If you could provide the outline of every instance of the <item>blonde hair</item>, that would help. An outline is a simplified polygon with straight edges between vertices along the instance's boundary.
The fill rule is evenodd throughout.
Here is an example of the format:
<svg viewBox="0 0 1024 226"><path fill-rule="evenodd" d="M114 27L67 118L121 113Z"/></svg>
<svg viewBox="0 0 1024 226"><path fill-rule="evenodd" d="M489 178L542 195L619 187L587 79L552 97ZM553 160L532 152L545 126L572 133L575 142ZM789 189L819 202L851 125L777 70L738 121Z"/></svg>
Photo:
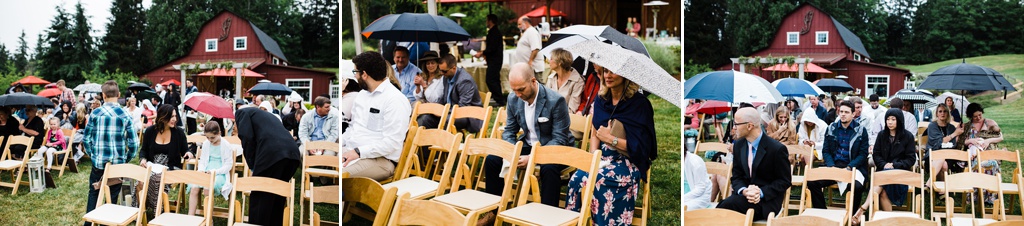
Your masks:
<svg viewBox="0 0 1024 226"><path fill-rule="evenodd" d="M636 93L640 90L640 86L626 78L620 76L624 81L626 87L623 91L623 97L627 99L632 97ZM611 99L611 93L609 92L610 88L606 86L604 82L599 82L600 86L599 95L606 99ZM604 72L613 73L607 69L603 68L599 72L598 70L599 75Z"/></svg>
<svg viewBox="0 0 1024 226"><path fill-rule="evenodd" d="M387 64L387 66L386 75L389 80L397 89L401 90L402 88L400 83L396 76L395 71L392 67L392 64L388 63L385 60L385 64Z"/></svg>
<svg viewBox="0 0 1024 226"><path fill-rule="evenodd" d="M827 97L823 100L818 101L821 102L822 102L827 110L831 110L831 109L835 108L834 103L834 102L831 98Z"/></svg>
<svg viewBox="0 0 1024 226"><path fill-rule="evenodd" d="M561 48L555 48L551 53L551 62L558 62L558 67L564 70L569 71L573 70L571 66L572 66L573 59L572 54L568 51Z"/></svg>
<svg viewBox="0 0 1024 226"><path fill-rule="evenodd" d="M778 119L778 116L782 114L786 114L787 116L787 121L790 113L789 109L788 109L784 107L780 107L775 110L775 114L773 119L771 121L777 123Z"/></svg>
<svg viewBox="0 0 1024 226"><path fill-rule="evenodd" d="M943 120L944 123L948 125L951 121L952 120L952 116L950 108L944 103L942 103L937 106L936 105L935 113L936 117L933 117L932 122L940 122L939 117L937 117L938 112L940 108L945 109L946 111L947 116L945 120Z"/></svg>

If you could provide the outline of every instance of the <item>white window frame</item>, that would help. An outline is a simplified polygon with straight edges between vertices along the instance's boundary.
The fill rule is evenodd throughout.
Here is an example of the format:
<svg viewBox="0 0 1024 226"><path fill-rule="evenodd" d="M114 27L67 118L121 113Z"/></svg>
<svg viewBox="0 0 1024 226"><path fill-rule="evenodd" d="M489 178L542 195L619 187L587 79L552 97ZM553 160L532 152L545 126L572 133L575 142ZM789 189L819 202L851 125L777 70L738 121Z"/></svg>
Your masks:
<svg viewBox="0 0 1024 226"><path fill-rule="evenodd" d="M204 46L205 52L217 52L218 48L217 39L205 39ZM212 41L213 43L213 47L211 50L210 46L210 42Z"/></svg>
<svg viewBox="0 0 1024 226"><path fill-rule="evenodd" d="M272 63L275 65L280 65L280 61L277 57L273 57L272 59Z"/></svg>
<svg viewBox="0 0 1024 226"><path fill-rule="evenodd" d="M285 85L293 90L297 89L290 85L290 82L300 82L305 81L309 82L309 86L307 87L299 87L299 89L308 89L309 91L306 96L304 102L308 102L312 101L312 97L311 99L312 93L313 79L311 78L305 78L301 79L285 79ZM294 86L297 87L299 86Z"/></svg>
<svg viewBox="0 0 1024 226"><path fill-rule="evenodd" d="M872 78L885 78L887 82L883 84L886 86L887 87L886 92L878 95L881 98L889 98L888 94L892 87L891 82L890 75L865 75L864 86L864 90L866 91L871 90L872 91L875 89L870 89L868 85L876 84L874 85L882 84L882 83L875 83L869 82L871 77Z"/></svg>
<svg viewBox="0 0 1024 226"><path fill-rule="evenodd" d="M799 45L799 32L788 32L786 33L787 37L787 45ZM795 38L791 39L792 36L795 35Z"/></svg>
<svg viewBox="0 0 1024 226"><path fill-rule="evenodd" d="M247 38L246 36L242 36L240 37L234 37L232 45L233 45L233 50L237 50L235 51L242 50L247 50L248 42L247 43ZM241 40L243 41L243 45L240 49L238 46L238 41Z"/></svg>
<svg viewBox="0 0 1024 226"><path fill-rule="evenodd" d="M331 82L329 88L331 99L336 99L340 98L340 90L341 86L339 82L335 81L337 82Z"/></svg>
<svg viewBox="0 0 1024 226"><path fill-rule="evenodd" d="M815 44L818 45L828 45L829 39L828 35L829 36L827 31L817 31L819 32L815 32ZM825 40L824 42L820 42L820 35L824 35Z"/></svg>
<svg viewBox="0 0 1024 226"><path fill-rule="evenodd" d="M855 52L853 55L854 60L856 61L860 61L862 60L862 56L858 53Z"/></svg>

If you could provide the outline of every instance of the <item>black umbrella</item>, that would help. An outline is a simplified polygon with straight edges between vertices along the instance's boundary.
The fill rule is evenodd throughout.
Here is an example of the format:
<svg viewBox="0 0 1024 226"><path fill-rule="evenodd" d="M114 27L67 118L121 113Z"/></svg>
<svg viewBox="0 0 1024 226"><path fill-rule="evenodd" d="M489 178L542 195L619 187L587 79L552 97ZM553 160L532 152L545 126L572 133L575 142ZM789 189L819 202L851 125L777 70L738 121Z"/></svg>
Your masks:
<svg viewBox="0 0 1024 226"><path fill-rule="evenodd" d="M141 102L143 100L148 100L154 98L155 98L162 103L162 99L154 90L150 89L151 90L142 90L135 94L136 99Z"/></svg>
<svg viewBox="0 0 1024 226"><path fill-rule="evenodd" d="M825 78L827 79L820 79L816 84L821 90L829 93L836 92L843 92L852 91L853 87L843 80L837 79Z"/></svg>
<svg viewBox="0 0 1024 226"><path fill-rule="evenodd" d="M918 89L956 90L983 91L995 90L1010 91L1016 91L1012 84L1008 82L1002 74L990 68L972 64L961 63L940 68L929 75L920 85Z"/></svg>
<svg viewBox="0 0 1024 226"><path fill-rule="evenodd" d="M152 90L152 88L147 85L147 84L139 82L135 83L134 83L129 86L128 87L129 90L136 91Z"/></svg>
<svg viewBox="0 0 1024 226"><path fill-rule="evenodd" d="M906 102L917 103L921 103L934 102L935 100L934 95L928 91L922 90L906 89L897 91L892 98L898 98Z"/></svg>
<svg viewBox="0 0 1024 226"><path fill-rule="evenodd" d="M469 39L469 34L458 24L446 17L441 16L437 16L421 13L403 13L401 14L390 14L377 19L363 30L363 34L369 38L373 38L398 41L433 42L460 41Z"/></svg>
<svg viewBox="0 0 1024 226"><path fill-rule="evenodd" d="M293 91L293 90L284 85L279 83L267 82L261 82L250 88L248 92L255 95L290 95Z"/></svg>
<svg viewBox="0 0 1024 226"><path fill-rule="evenodd" d="M15 93L13 94L8 94L0 96L0 106L25 106L32 105L44 107L54 107L54 103L50 101L50 99L33 94L25 93Z"/></svg>

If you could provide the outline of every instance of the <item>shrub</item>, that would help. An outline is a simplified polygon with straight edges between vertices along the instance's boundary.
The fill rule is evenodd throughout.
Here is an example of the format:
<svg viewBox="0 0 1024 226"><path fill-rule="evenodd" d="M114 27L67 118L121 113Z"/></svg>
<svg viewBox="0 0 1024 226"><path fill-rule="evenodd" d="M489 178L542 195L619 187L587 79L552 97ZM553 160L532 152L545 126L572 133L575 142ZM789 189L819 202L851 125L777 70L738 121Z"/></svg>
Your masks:
<svg viewBox="0 0 1024 226"><path fill-rule="evenodd" d="M677 47L676 48L659 45L653 42L645 41L643 42L647 49L647 50L652 60L671 75L675 75L679 73L680 67L680 53L676 51Z"/></svg>

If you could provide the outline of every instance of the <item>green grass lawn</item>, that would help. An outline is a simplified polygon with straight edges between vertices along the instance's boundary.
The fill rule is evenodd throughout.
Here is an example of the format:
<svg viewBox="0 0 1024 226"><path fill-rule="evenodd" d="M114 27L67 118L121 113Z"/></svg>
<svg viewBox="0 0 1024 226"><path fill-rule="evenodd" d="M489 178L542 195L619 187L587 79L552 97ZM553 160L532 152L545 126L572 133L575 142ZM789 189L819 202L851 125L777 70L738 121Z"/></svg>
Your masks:
<svg viewBox="0 0 1024 226"><path fill-rule="evenodd" d="M652 163L651 188L652 197L651 202L652 215L650 215L648 225L681 225L681 192L680 145L680 109L660 97L650 97L654 110L658 147L658 158ZM370 225L370 221L354 216L349 222L345 222L345 225Z"/></svg>
<svg viewBox="0 0 1024 226"><path fill-rule="evenodd" d="M58 178L56 172L52 173L58 187L54 189L48 189L41 193L29 193L29 186L20 187L16 195L11 195L11 188L0 188L0 225L82 225L82 218L85 214L88 192L87 185L92 163L84 157L79 166L79 173L71 173L66 170L63 176ZM338 222L338 207L324 204L317 204L316 211L321 214L321 219L327 221ZM299 217L299 199L295 198L293 218L297 224ZM226 200L222 198L215 198L215 207L228 207ZM296 180L295 197L299 197L299 169L293 178ZM214 225L227 225L227 219L214 218ZM8 173L3 173L0 177L4 181L10 181L12 176ZM137 165L138 158L132 162ZM308 211L304 217L308 218ZM186 209L188 205L183 205Z"/></svg>

